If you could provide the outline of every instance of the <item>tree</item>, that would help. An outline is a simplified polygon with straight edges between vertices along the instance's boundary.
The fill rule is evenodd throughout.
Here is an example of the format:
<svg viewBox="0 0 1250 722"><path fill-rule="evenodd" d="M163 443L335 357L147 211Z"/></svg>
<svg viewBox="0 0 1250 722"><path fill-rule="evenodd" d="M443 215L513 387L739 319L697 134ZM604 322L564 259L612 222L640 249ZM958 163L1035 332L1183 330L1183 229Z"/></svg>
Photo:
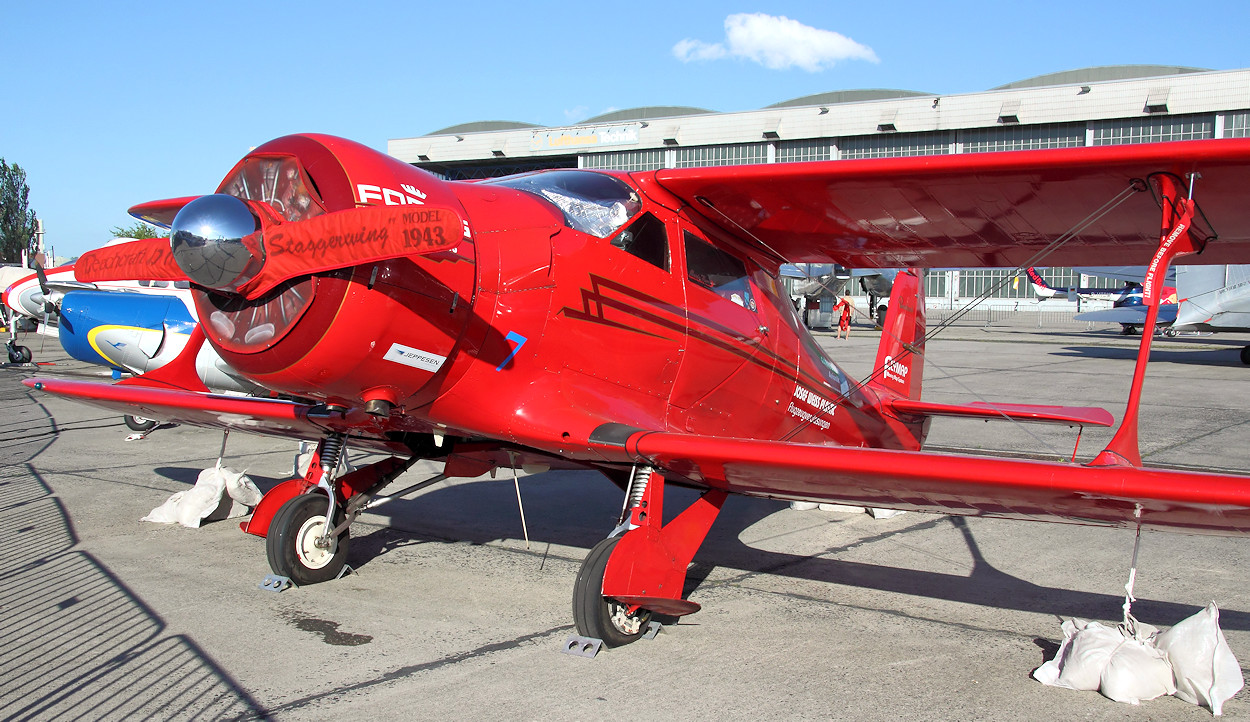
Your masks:
<svg viewBox="0 0 1250 722"><path fill-rule="evenodd" d="M119 226L113 227L110 231L113 238L128 238L139 239L160 238L169 236L169 232L158 228L138 219L130 226Z"/></svg>
<svg viewBox="0 0 1250 722"><path fill-rule="evenodd" d="M26 172L17 165L7 163L0 157L0 256L5 262L20 263L23 251L33 251L36 231L36 213L28 207L29 188L26 182Z"/></svg>

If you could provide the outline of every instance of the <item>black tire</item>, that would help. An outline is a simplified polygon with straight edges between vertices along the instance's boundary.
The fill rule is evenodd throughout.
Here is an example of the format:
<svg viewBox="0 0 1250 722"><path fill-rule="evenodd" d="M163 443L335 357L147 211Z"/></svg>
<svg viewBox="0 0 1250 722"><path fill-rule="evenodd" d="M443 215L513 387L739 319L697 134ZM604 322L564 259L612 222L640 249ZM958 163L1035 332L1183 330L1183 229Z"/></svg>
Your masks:
<svg viewBox="0 0 1250 722"><path fill-rule="evenodd" d="M31 350L27 347L19 345L10 345L8 349L9 362L23 364L32 362L33 356Z"/></svg>
<svg viewBox="0 0 1250 722"><path fill-rule="evenodd" d="M1243 364L1250 365L1250 346L1246 346L1241 350L1240 354L1240 358Z"/></svg>
<svg viewBox="0 0 1250 722"><path fill-rule="evenodd" d="M604 573L609 556L621 537L612 537L603 540L593 547L583 562L576 579L573 596L573 616L578 633L582 636L601 639L606 647L618 647L638 640L646 630L651 617L650 610L641 610L633 615L626 615L624 606L602 595Z"/></svg>
<svg viewBox="0 0 1250 722"><path fill-rule="evenodd" d="M266 539L267 558L274 574L287 577L298 586L320 583L338 577L346 562L350 529L345 529L328 552L312 547L312 541L324 531L327 498L321 493L308 493L289 499L278 511L271 522ZM336 509L335 525L341 523L344 517L342 510Z"/></svg>
<svg viewBox="0 0 1250 722"><path fill-rule="evenodd" d="M159 422L155 420L137 416L129 415L124 415L123 420L127 427L136 432L144 432L152 430L157 426Z"/></svg>

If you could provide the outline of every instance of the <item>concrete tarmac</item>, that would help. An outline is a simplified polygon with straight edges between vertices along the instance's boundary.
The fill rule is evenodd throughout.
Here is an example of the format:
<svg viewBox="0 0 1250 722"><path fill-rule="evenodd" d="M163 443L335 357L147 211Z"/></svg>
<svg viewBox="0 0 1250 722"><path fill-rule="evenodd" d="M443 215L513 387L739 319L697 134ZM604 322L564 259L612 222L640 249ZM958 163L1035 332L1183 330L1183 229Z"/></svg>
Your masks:
<svg viewBox="0 0 1250 722"><path fill-rule="evenodd" d="M525 547L511 476L437 483L413 498L386 503L354 524L348 561L356 572L334 582L275 593L257 588L268 571L263 539L244 534L232 520L190 529L138 521L216 462L221 435L189 427L162 428L142 441L124 442L129 432L117 416L27 390L19 381L34 374L100 378L99 370L67 360L54 343L35 345L36 359L56 366L0 369L0 530L0 719L266 718L299 720L349 715L385 719L1171 719L1204 720L1210 712L1170 697L1129 706L1089 693L1043 687L1029 673L1055 652L1067 616L1118 622L1133 546L1132 531L910 513L882 521L863 514L791 510L785 503L732 497L692 565L687 595L704 609L671 625L656 638L585 659L559 652L573 629L569 598L581 559L613 526L621 505L620 491L595 473L551 472L520 478L531 544ZM1041 329L1026 318L1005 323L957 326L928 345L924 398L1103 406L1121 415L1138 341L1079 325ZM1247 337L1205 336L1159 339L1147 383L1141 437L1146 463L1216 468L1250 474L1250 371L1236 357ZM1168 627L1216 599L1230 645L1245 665L1250 658L1250 540L1148 533L1143 536L1134 610L1141 621ZM929 440L933 447L1070 457L1076 432L1047 426L938 419ZM227 465L246 470L263 490L290 476L295 444L236 433L229 438ZM856 378L870 370L879 334L859 325L847 341L820 334L822 345ZM1078 455L1086 460L1105 444L1110 432L1086 431ZM398 488L439 471L425 463L395 482ZM1229 718L1250 717L1243 693L1224 707ZM679 490L669 497L672 510L694 497Z"/></svg>

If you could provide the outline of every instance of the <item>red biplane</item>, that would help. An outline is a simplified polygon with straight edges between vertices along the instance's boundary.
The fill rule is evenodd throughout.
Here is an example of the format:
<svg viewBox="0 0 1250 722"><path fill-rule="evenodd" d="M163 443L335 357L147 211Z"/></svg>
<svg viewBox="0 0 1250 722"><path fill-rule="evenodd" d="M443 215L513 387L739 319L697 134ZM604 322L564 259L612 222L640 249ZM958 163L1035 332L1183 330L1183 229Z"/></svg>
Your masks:
<svg viewBox="0 0 1250 722"><path fill-rule="evenodd" d="M202 426L321 441L308 474L270 489L244 528L265 537L272 570L301 584L332 579L344 565L351 523L370 499L418 459L444 460L447 476L476 476L498 467L538 464L597 469L626 493L620 525L587 555L574 589L574 615L579 632L618 646L639 637L651 612L679 616L699 609L682 595L687 568L728 494L1217 534L1250 534L1250 479L1141 468L1135 412L1152 334L1146 330L1125 419L1111 444L1088 465L931 454L920 451L934 415L1110 426L1111 415L1101 409L989 404L949 405L920 400L926 320L920 271L899 273L872 377L856 383L824 355L799 321L777 278L781 262L834 262L857 268L1111 264L1152 261L1146 295L1157 306L1160 279L1173 256L1205 249L1204 263L1250 262L1250 214L1242 197L1250 182L1250 139L625 173L560 169L474 183L447 182L361 145L324 135L294 135L259 146L238 163L212 195L146 203L130 210L141 219L172 227L172 237L92 251L76 264L79 281L136 278L191 281L202 327L181 360L143 377L110 384L31 378L30 386L121 412ZM243 377L298 401L217 396L204 389L189 365L204 339ZM665 483L704 489L696 502L664 524ZM382 462L338 476L338 459L347 445L390 453Z"/></svg>

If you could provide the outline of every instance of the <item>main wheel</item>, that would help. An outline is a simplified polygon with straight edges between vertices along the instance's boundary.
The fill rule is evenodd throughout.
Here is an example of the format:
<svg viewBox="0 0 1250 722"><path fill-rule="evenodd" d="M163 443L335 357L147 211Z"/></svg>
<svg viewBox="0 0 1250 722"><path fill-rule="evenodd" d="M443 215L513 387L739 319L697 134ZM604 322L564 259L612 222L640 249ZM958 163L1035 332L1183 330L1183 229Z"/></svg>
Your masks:
<svg viewBox="0 0 1250 722"><path fill-rule="evenodd" d="M1250 346L1246 346L1241 350L1240 354L1240 358L1243 364L1250 365Z"/></svg>
<svg viewBox="0 0 1250 722"><path fill-rule="evenodd" d="M32 362L33 356L31 350L27 347L19 345L10 345L8 349L9 362L23 364Z"/></svg>
<svg viewBox="0 0 1250 722"><path fill-rule="evenodd" d="M604 576L608 559L621 537L611 537L599 542L590 552L583 562L576 579L573 597L573 616L579 635L601 639L607 647L617 647L633 642L641 637L651 617L651 611L641 610L629 615L626 605L604 597L602 593Z"/></svg>
<svg viewBox="0 0 1250 722"><path fill-rule="evenodd" d="M127 427L136 432L144 432L149 431L157 426L159 422L154 420L143 417L130 415L126 415L122 418Z"/></svg>
<svg viewBox="0 0 1250 722"><path fill-rule="evenodd" d="M297 586L323 582L336 578L345 565L350 531L346 529L324 549L315 543L323 535L326 526L327 498L319 493L308 493L291 498L276 513L270 525L266 540L267 557L272 571L276 574L290 578ZM340 508L335 515L335 527L343 521L343 513Z"/></svg>

